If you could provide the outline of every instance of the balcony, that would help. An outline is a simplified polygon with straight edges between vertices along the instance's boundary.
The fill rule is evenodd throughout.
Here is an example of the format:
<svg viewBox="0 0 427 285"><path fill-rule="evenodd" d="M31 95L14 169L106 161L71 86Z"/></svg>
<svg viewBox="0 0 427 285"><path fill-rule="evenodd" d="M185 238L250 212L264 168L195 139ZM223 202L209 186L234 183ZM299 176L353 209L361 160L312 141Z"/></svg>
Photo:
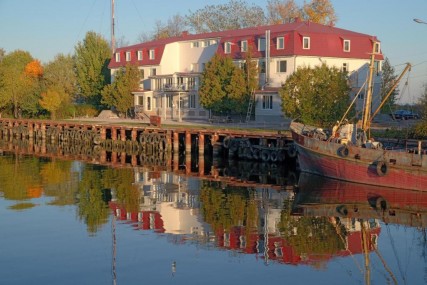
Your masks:
<svg viewBox="0 0 427 285"><path fill-rule="evenodd" d="M164 84L161 86L160 91L164 91L166 92L170 91L170 92L189 91L196 90L195 86L186 84L182 83L184 84Z"/></svg>

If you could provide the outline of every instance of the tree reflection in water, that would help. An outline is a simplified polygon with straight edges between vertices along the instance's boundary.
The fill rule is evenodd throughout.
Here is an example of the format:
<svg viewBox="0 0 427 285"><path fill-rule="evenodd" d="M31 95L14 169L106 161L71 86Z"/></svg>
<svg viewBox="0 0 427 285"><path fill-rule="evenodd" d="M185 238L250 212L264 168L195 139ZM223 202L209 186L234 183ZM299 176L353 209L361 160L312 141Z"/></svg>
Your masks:
<svg viewBox="0 0 427 285"><path fill-rule="evenodd" d="M208 181L171 172L142 168L114 168L58 159L29 157L17 154L0 156L0 197L18 202L9 209L23 211L37 206L38 199L48 196L48 205L55 206L75 205L78 219L86 225L89 235L94 235L109 222L112 213L116 218L133 224L136 229L167 233L169 240L178 244L191 241L204 246L215 246L242 253L260 255L267 261L292 264L309 264L317 268L326 266L326 262L337 256L362 255L363 251L375 252L378 247L378 238L381 232L379 218L387 222L399 223L399 211L418 211L419 215L410 215L412 222L423 216L427 208L425 197L416 192L414 200L408 206L385 196L391 193L395 196L401 192L386 192L382 195L388 199L388 209L377 209L367 197L378 189L352 188L347 193L345 185L338 184L310 182L310 189L274 188L264 184L258 187L255 182L249 187L242 186L242 176L237 180L230 176L218 181ZM425 227L420 223L420 254L425 256L426 248ZM366 248L361 247L362 228L366 228ZM366 200L355 201L359 196ZM403 196L409 200L408 192Z"/></svg>

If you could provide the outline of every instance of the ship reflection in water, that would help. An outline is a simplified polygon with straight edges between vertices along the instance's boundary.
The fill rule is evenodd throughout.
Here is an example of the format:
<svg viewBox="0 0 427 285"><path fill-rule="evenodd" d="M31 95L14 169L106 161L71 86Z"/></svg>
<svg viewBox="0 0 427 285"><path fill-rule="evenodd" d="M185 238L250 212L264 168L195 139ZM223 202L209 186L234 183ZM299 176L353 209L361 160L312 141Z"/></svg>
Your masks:
<svg viewBox="0 0 427 285"><path fill-rule="evenodd" d="M138 284L143 281L154 284L216 284L220 282L228 284L289 281L298 284L341 284L345 282L361 284L422 284L426 282L426 234L427 192L400 190L354 184L303 174L298 175L289 167L279 171L286 179L279 185L267 184L265 178L245 184L244 175L221 177L209 180L148 167L114 168L71 161L37 158L18 155L4 154L0 159L0 210L5 218L0 220L5 244L10 245L1 255L10 261L0 268L5 284L43 283L48 284L71 284L76 283L103 284L105 267L111 268L113 284ZM70 217L77 216L77 222L86 225L87 239L81 239L81 227L70 226ZM277 173L277 166L250 165L260 176L263 169ZM30 223L23 232L12 225ZM42 274L36 273L50 266L56 269ZM56 223L49 215L57 215L63 217ZM19 268L26 268L28 274L19 274ZM65 207L75 209L75 213L61 210ZM38 263L31 262L36 257L45 259ZM64 281L60 276L69 276L71 281ZM30 248L24 245L33 243L39 246ZM57 256L57 252L62 252L62 258Z"/></svg>

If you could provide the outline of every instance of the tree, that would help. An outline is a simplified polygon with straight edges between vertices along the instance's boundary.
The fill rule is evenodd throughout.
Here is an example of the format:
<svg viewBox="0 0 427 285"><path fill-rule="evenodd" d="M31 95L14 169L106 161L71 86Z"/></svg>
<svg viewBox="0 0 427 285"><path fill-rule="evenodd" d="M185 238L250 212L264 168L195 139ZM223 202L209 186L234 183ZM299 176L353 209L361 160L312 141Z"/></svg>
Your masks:
<svg viewBox="0 0 427 285"><path fill-rule="evenodd" d="M31 77L36 78L40 78L43 74L43 68L38 60L34 60L30 62L25 66L25 71L24 69L25 74Z"/></svg>
<svg viewBox="0 0 427 285"><path fill-rule="evenodd" d="M199 90L200 102L202 106L217 113L230 113L234 111L241 112L243 97L247 94L246 89L246 84L244 80L244 76L242 70L234 65L232 60L230 57L226 57L216 54L206 65L206 67L202 75L201 85Z"/></svg>
<svg viewBox="0 0 427 285"><path fill-rule="evenodd" d="M337 19L333 6L329 0L312 0L312 1L303 5L302 9L303 13L302 15L304 20L305 20L325 25L330 25L334 26Z"/></svg>
<svg viewBox="0 0 427 285"><path fill-rule="evenodd" d="M419 100L418 104L420 107L420 112L421 120L416 124L414 128L414 132L417 138L427 138L427 84L425 85L424 86L424 92Z"/></svg>
<svg viewBox="0 0 427 285"><path fill-rule="evenodd" d="M62 90L48 89L47 91L42 93L41 95L41 99L39 101L40 105L45 109L50 112L51 116L51 119L54 120L56 119L56 112L59 108L61 104L62 100L60 99L64 97L61 93Z"/></svg>
<svg viewBox="0 0 427 285"><path fill-rule="evenodd" d="M393 67L391 66L388 58L386 57L382 65L382 75L381 94L381 98L384 98L391 89L397 79L397 75L395 75L395 71ZM394 106L396 102L396 97L398 93L399 92L395 89L391 94L389 98L386 102L383 108L383 111L387 113L393 113L392 109Z"/></svg>
<svg viewBox="0 0 427 285"><path fill-rule="evenodd" d="M261 7L254 5L251 6L244 1L234 0L230 0L228 4L209 5L194 12L189 11L191 13L185 17L190 28L194 30L197 33L212 32L253 27L266 24L264 11Z"/></svg>
<svg viewBox="0 0 427 285"><path fill-rule="evenodd" d="M323 127L331 127L344 113L349 105L349 89L345 74L334 67L329 67L325 64L313 68L307 67L300 68L289 77L279 92L282 99L282 108L285 115L291 118L299 118L303 123Z"/></svg>
<svg viewBox="0 0 427 285"><path fill-rule="evenodd" d="M267 20L269 24L273 24L290 23L296 18L302 17L302 10L296 5L294 0L283 1L277 0L269 0L267 4Z"/></svg>
<svg viewBox="0 0 427 285"><path fill-rule="evenodd" d="M25 51L17 50L4 56L0 64L0 111L10 108L15 118L20 117L22 112L25 112L31 115L37 112L37 106L40 90L39 80L42 72L38 67L39 63L35 62L29 53Z"/></svg>
<svg viewBox="0 0 427 285"><path fill-rule="evenodd" d="M93 32L88 32L83 41L78 43L75 49L75 67L79 91L82 98L86 100L86 102L93 105L98 108L101 108L101 92L105 85L110 83L110 74L108 69L108 65L111 55L111 51L108 42L100 35Z"/></svg>
<svg viewBox="0 0 427 285"><path fill-rule="evenodd" d="M59 54L55 56L54 60L45 65L44 70L44 77L43 75L45 89L53 89L58 91L61 96L61 103L56 112L58 114L63 118L68 117L73 115L74 109L73 101L76 101L77 87L77 80L74 66L75 66L74 60L72 56L63 54Z"/></svg>
<svg viewBox="0 0 427 285"><path fill-rule="evenodd" d="M146 42L159 39L166 38L174 37L182 35L182 33L188 29L186 19L177 13L168 19L167 23L163 23L163 22L159 20L155 22L154 32L148 33L141 33L137 39L141 42Z"/></svg>
<svg viewBox="0 0 427 285"><path fill-rule="evenodd" d="M0 48L0 62L1 62L6 53L4 49L2 48Z"/></svg>
<svg viewBox="0 0 427 285"><path fill-rule="evenodd" d="M102 103L110 107L114 107L118 111L126 116L129 111L133 105L133 98L132 91L139 89L140 75L139 68L135 65L126 65L126 67L118 70L115 74L115 80L110 84L105 86L102 92Z"/></svg>
<svg viewBox="0 0 427 285"><path fill-rule="evenodd" d="M257 60L254 60L252 56L253 55L252 50L253 49L249 48L248 52L245 53L243 58L244 60L244 64L243 68L244 76L247 88L247 93L249 94L253 92L251 91L258 89L259 84L259 80L258 76L259 72L258 68L258 64Z"/></svg>

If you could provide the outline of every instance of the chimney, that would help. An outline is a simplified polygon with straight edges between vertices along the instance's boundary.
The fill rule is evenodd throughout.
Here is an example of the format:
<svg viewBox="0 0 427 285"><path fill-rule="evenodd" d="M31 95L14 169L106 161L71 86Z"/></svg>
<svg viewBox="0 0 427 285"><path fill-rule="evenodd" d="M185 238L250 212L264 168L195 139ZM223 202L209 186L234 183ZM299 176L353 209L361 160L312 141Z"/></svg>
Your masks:
<svg viewBox="0 0 427 285"><path fill-rule="evenodd" d="M182 31L181 37L182 36L183 37L188 36L189 32L187 31Z"/></svg>

